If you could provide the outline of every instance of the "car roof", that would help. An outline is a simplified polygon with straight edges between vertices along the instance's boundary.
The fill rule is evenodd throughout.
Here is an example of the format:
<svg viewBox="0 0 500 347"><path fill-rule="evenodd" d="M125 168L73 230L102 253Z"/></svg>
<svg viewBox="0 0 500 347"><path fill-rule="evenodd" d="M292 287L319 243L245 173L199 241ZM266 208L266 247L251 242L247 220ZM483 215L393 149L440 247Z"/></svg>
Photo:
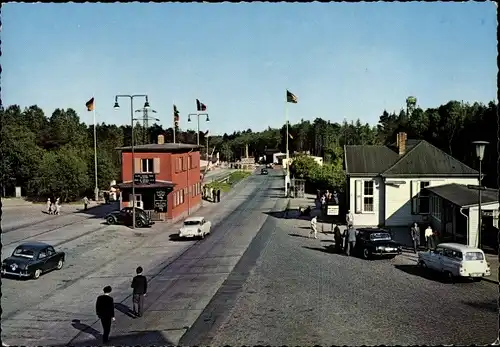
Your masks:
<svg viewBox="0 0 500 347"><path fill-rule="evenodd" d="M30 242L23 243L18 246L19 247L27 248L39 250L50 246L51 245L42 242L32 241Z"/></svg>
<svg viewBox="0 0 500 347"><path fill-rule="evenodd" d="M205 218L200 216L199 216L195 216L193 217L189 217L184 220L184 222L200 222Z"/></svg>
<svg viewBox="0 0 500 347"><path fill-rule="evenodd" d="M378 233L383 232L388 233L389 231L385 229L379 228L357 228L358 231L360 231L372 233Z"/></svg>
<svg viewBox="0 0 500 347"><path fill-rule="evenodd" d="M481 249L474 247L469 246L464 244L456 243L441 243L436 246L455 250L462 252L483 252Z"/></svg>

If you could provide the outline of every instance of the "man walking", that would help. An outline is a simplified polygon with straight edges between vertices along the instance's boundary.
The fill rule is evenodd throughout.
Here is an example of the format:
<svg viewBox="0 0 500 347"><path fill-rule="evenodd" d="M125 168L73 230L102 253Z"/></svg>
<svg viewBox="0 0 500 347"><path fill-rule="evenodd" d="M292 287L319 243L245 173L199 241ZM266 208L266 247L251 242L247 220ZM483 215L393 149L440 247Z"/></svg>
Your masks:
<svg viewBox="0 0 500 347"><path fill-rule="evenodd" d="M221 190L219 189L217 189L217 194L216 192L217 198L217 202L220 202Z"/></svg>
<svg viewBox="0 0 500 347"><path fill-rule="evenodd" d="M58 215L60 214L60 198L57 198L55 202L55 214Z"/></svg>
<svg viewBox="0 0 500 347"><path fill-rule="evenodd" d="M347 250L346 252L347 256L350 256L353 251L355 247L356 241L357 230L351 227L347 231Z"/></svg>
<svg viewBox="0 0 500 347"><path fill-rule="evenodd" d="M49 197L46 204L47 208L47 212L48 214L52 214L52 203L50 198Z"/></svg>
<svg viewBox="0 0 500 347"><path fill-rule="evenodd" d="M103 289L104 295L100 295L97 299L96 304L96 313L100 320L103 328L103 343L107 343L109 340L110 331L111 327L111 322L115 320L114 313L114 301L110 294L112 290L111 286L107 286Z"/></svg>
<svg viewBox="0 0 500 347"><path fill-rule="evenodd" d="M143 313L144 296L146 296L147 292L147 278L143 274L143 268L139 266L136 270L136 276L133 278L131 287L133 288L133 312L135 316L141 317Z"/></svg>
<svg viewBox="0 0 500 347"><path fill-rule="evenodd" d="M89 202L89 199L85 196L83 199L84 206L84 210L87 211Z"/></svg>
<svg viewBox="0 0 500 347"><path fill-rule="evenodd" d="M417 253L420 245L420 231L419 227L417 223L414 223L414 224L411 228L410 232L412 241L413 243L414 253Z"/></svg>
<svg viewBox="0 0 500 347"><path fill-rule="evenodd" d="M349 209L348 212L346 216L346 220L347 228L349 229L353 227L353 220L354 218L352 213Z"/></svg>
<svg viewBox="0 0 500 347"><path fill-rule="evenodd" d="M432 241L433 233L432 229L430 225L428 225L428 226L425 230L424 235L426 243L427 249L427 250L431 250L433 247Z"/></svg>
<svg viewBox="0 0 500 347"><path fill-rule="evenodd" d="M313 236L314 234L314 238L317 239L317 216L314 216L311 220L311 230L309 236L310 238L312 234Z"/></svg>
<svg viewBox="0 0 500 347"><path fill-rule="evenodd" d="M342 235L340 229L338 225L335 225L334 232L334 236L335 248L337 253L341 253L342 249Z"/></svg>

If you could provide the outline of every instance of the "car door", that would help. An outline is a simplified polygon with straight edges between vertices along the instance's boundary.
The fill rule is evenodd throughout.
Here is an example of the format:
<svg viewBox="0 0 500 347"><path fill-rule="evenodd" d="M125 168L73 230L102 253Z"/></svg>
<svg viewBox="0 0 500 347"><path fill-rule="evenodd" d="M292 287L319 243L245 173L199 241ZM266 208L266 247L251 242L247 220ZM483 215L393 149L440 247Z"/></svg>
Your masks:
<svg viewBox="0 0 500 347"><path fill-rule="evenodd" d="M132 225L133 213L133 212L131 208L124 208L120 213L120 217L121 221L120 222L125 225Z"/></svg>
<svg viewBox="0 0 500 347"><path fill-rule="evenodd" d="M50 270L49 259L47 252L47 248L40 250L37 257L37 261L38 265L37 268L42 270L44 272Z"/></svg>
<svg viewBox="0 0 500 347"><path fill-rule="evenodd" d="M442 265L441 265L443 249L439 247L434 250L430 251L429 257L429 261L427 265L430 268L434 270L441 271L442 269Z"/></svg>
<svg viewBox="0 0 500 347"><path fill-rule="evenodd" d="M49 270L52 269L56 268L57 266L58 261L56 253L53 247L48 247L47 250L47 266Z"/></svg>
<svg viewBox="0 0 500 347"><path fill-rule="evenodd" d="M443 254L441 255L440 270L441 271L449 271L453 273L455 272L454 269L453 250L447 248L443 248Z"/></svg>

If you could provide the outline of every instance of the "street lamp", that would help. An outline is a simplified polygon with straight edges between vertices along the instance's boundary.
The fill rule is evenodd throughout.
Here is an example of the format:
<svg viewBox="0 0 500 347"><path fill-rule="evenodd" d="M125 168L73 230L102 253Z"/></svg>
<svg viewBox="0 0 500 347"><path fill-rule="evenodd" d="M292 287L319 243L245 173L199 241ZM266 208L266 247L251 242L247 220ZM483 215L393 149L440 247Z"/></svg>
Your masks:
<svg viewBox="0 0 500 347"><path fill-rule="evenodd" d="M490 143L486 141L475 141L471 143L475 144L476 156L479 161L479 180L478 201L478 206L479 212L478 210L479 215L478 220L478 245L481 249L482 217L482 205L481 207L482 201L482 162L484 155L485 147Z"/></svg>
<svg viewBox="0 0 500 347"><path fill-rule="evenodd" d="M191 113L193 114L188 114L188 122L191 122L191 116L197 116L197 144L199 147L200 143L199 135L200 129L200 117L201 115L205 115L206 117L206 122L210 122L209 116L208 113Z"/></svg>
<svg viewBox="0 0 500 347"><path fill-rule="evenodd" d="M137 95L116 95L115 100L114 109L116 110L120 109L118 102L118 98L126 98L130 99L130 105L131 133L131 140L132 162L132 192L133 214L133 218L132 229L135 229L136 217L136 206L135 185L135 181L134 177L136 168L135 167L135 159L134 136L134 111L133 102L134 98L145 98L145 102L144 107L145 109L149 109L150 107L147 95L143 94Z"/></svg>

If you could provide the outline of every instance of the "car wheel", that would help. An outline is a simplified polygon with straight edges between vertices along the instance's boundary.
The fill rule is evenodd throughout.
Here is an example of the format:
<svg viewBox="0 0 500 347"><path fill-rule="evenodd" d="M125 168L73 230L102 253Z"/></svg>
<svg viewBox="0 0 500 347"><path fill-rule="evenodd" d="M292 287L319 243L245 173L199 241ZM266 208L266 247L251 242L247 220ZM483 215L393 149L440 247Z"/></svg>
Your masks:
<svg viewBox="0 0 500 347"><path fill-rule="evenodd" d="M480 277L475 277L471 279L475 282L479 282L483 279Z"/></svg>
<svg viewBox="0 0 500 347"><path fill-rule="evenodd" d="M454 282L454 278L453 274L449 271L445 271L444 274L446 278L447 281L452 283Z"/></svg>
<svg viewBox="0 0 500 347"><path fill-rule="evenodd" d="M113 217L108 217L107 219L107 223L110 225L115 224L115 218Z"/></svg>
<svg viewBox="0 0 500 347"><path fill-rule="evenodd" d="M363 258L366 259L370 259L371 255L370 251L366 248L364 249L363 250Z"/></svg>
<svg viewBox="0 0 500 347"><path fill-rule="evenodd" d="M61 270L63 266L64 263L62 259L58 261L56 269L59 270Z"/></svg>
<svg viewBox="0 0 500 347"><path fill-rule="evenodd" d="M424 261L420 261L416 264L423 269L426 269L427 267L427 266Z"/></svg>
<svg viewBox="0 0 500 347"><path fill-rule="evenodd" d="M204 239L205 235L204 233L201 233L199 237L200 239Z"/></svg>
<svg viewBox="0 0 500 347"><path fill-rule="evenodd" d="M140 228L143 227L143 222L140 220L136 220L136 227Z"/></svg>
<svg viewBox="0 0 500 347"><path fill-rule="evenodd" d="M33 277L35 279L37 279L41 276L42 272L40 269L36 269L38 270L35 270Z"/></svg>

